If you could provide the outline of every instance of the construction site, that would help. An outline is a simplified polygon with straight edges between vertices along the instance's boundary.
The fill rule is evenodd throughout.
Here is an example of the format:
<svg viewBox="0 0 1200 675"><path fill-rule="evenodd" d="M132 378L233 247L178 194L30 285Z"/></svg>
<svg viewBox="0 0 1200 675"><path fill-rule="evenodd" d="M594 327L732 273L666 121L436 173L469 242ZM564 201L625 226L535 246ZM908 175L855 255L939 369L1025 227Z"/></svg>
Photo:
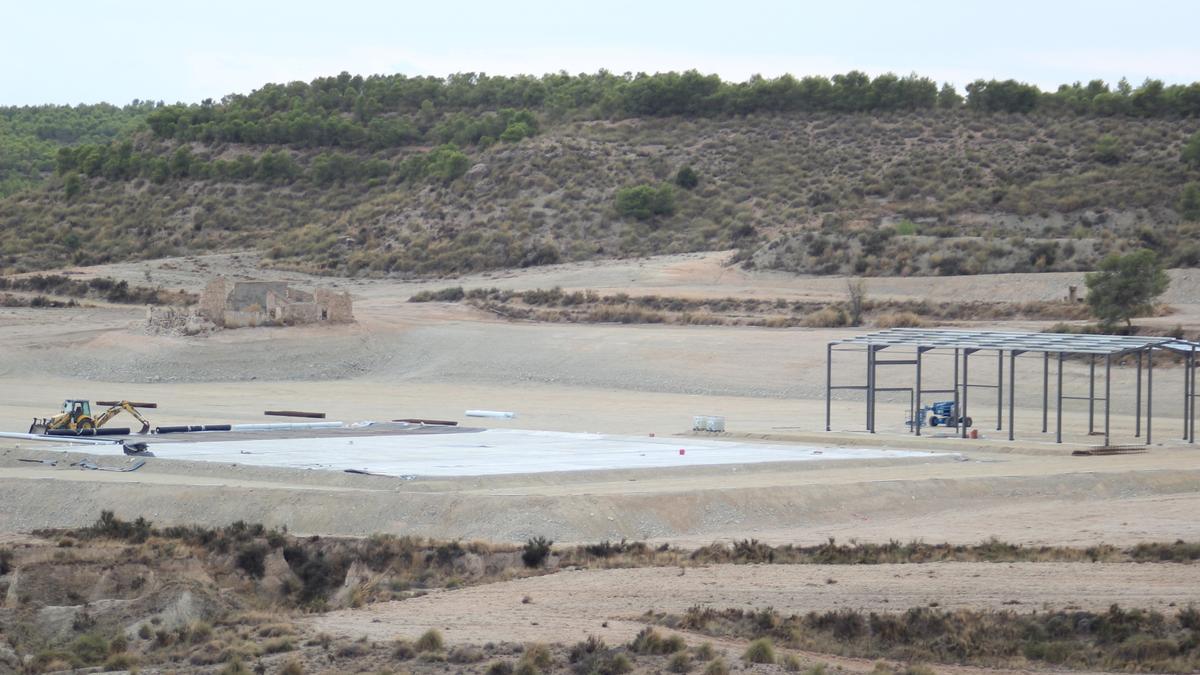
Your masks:
<svg viewBox="0 0 1200 675"><path fill-rule="evenodd" d="M453 642L536 640L538 624L555 623L555 644L601 636L612 642L634 639L649 608L680 616L694 606L729 607L746 599L784 611L890 611L877 600L972 610L1074 606L1099 612L1114 603L1163 613L1200 598L1200 566L1167 562L1134 568L1125 558L1149 543L1200 540L1200 455L1195 444L1196 342L1166 335L1177 325L1200 327L1200 275L1172 270L1169 316L1144 321L1163 330L1124 337L1047 332L1048 321L963 321L927 328L775 328L523 322L452 302L408 302L436 283L360 280L323 293L317 280L284 271L250 282L252 261L214 256L73 270L77 274L135 280L150 274L173 287L203 290L194 312L227 329L198 335L145 333L139 307L0 309L0 448L1 532L28 572L8 580L9 598L29 587L34 561L52 558L55 542L33 533L54 531L74 542L96 529L102 512L115 532L140 516L159 528L257 524L298 538L429 537L431 542L480 542L477 565L503 567L541 540L564 566L572 548L662 551L623 570L577 568L573 573L515 565L502 582L464 567L448 574L472 587L409 600L379 590L401 582L355 566L322 598L326 611L295 623L297 634L373 640L414 639L433 625ZM688 297L774 297L811 302L843 298L845 280L784 277L727 268L721 254L693 254L628 263L569 265L457 281L465 286L655 293ZM715 552L770 547L772 557L846 541L853 552L927 542L965 552L1013 546L1011 564L937 562L936 576L910 578L905 565L773 565L749 578L743 565L697 563ZM1011 276L1004 288L974 276L943 279L962 298L1057 299L1078 274ZM890 303L924 292L917 280L868 280L870 296ZM267 565L269 584L299 584L306 573L276 550ZM1084 572L1013 555L1072 561L1102 543L1106 552ZM153 605L163 621L180 625L218 614ZM871 671L873 664L821 654L802 658L850 672ZM42 635L69 635L69 625L41 619ZM240 592L269 587L234 574ZM29 616L12 600L12 616Z"/></svg>
<svg viewBox="0 0 1200 675"><path fill-rule="evenodd" d="M1095 482L1093 455L1110 454L1133 473L1112 480L1156 483L1178 479L1137 467L1165 462L1183 470L1194 457L1196 343L1171 338L1056 335L1025 322L884 331L515 323L456 305L406 302L422 286L363 281L333 293L297 274L252 281L236 265L214 278L209 272L223 262L216 256L190 271L180 261L112 266L92 273L135 279L149 267L181 287L203 287L196 312L215 324L246 329L184 339L131 333L124 323L131 309L78 310L94 325L81 338L79 321L64 323L33 311L9 310L5 372L7 399L0 401L0 418L14 435L5 438L5 485L18 490L34 477L41 491L60 489L95 500L74 514L17 507L3 515L14 529L86 523L107 500L126 500L121 483L167 472L171 484L197 468L287 481L298 470L310 481L383 480L420 494L423 481L461 479L586 481L616 473L642 477L605 496L621 516L589 510L545 527L558 540L737 536L737 532L820 538L842 526L860 532L860 521L813 525L811 512L728 511L728 527L715 527L704 509L653 519L645 515L647 502L672 512L678 489L646 493L647 482L687 485L688 499L716 497L702 486L732 471L802 500L807 490L773 478L780 465L809 476L842 471L874 484L879 472L900 472L922 482L930 475L963 475L963 484L999 489L981 477L1006 468L1022 475L1004 478L1031 487L1058 480L1055 461ZM827 280L787 280L721 269L719 255L659 258L652 266L612 263L586 270L593 287L689 294L763 294L807 298L836 296L843 291ZM303 509L287 515L265 505L254 519L318 533L387 531L389 521L337 520L340 510ZM536 533L544 515L533 510L510 522L432 519L428 536L471 537L487 531L517 542ZM87 456L116 470L141 461L137 472L78 472L68 465L19 461L52 458L56 452ZM585 271L569 267L508 278L517 287L567 286ZM1189 273L1172 283L1172 321L1189 320L1196 282ZM155 508L167 520L223 516L167 500ZM1013 505L983 497L972 502L979 522L995 526L993 510ZM1061 293L1071 279L1036 275L1045 295ZM65 392L74 397L62 404L58 428L47 415ZM963 277L964 292L992 293L985 284ZM955 522L969 515L954 501L943 509ZM220 499L242 514L253 514L241 499ZM96 402L82 422L70 408ZM974 541L981 533L971 526L961 536ZM1172 507L1192 503L1172 492ZM337 490L320 498L356 498ZM174 489L155 480L146 490ZM1048 510L1062 497L1050 489ZM877 518L893 518L891 504Z"/></svg>

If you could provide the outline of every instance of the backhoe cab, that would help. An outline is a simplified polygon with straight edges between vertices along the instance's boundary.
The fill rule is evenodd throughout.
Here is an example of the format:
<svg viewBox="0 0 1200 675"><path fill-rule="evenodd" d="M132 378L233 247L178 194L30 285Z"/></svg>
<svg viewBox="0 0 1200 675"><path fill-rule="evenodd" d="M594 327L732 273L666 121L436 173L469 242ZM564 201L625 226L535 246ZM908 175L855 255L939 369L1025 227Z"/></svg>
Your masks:
<svg viewBox="0 0 1200 675"><path fill-rule="evenodd" d="M30 434L43 434L50 430L61 429L68 429L77 431L100 428L122 411L127 412L143 424L138 433L144 434L149 432L150 424L129 401L120 401L93 418L89 400L66 399L59 413L49 418L35 419L29 430Z"/></svg>

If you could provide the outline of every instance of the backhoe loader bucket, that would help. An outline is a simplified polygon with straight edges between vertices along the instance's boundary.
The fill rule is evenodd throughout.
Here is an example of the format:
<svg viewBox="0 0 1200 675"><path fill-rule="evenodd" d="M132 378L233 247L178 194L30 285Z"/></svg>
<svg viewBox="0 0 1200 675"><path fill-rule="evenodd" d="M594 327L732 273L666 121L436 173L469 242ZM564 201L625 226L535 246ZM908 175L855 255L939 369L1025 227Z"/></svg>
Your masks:
<svg viewBox="0 0 1200 675"><path fill-rule="evenodd" d="M141 434L145 434L149 433L150 427L151 426L147 421L145 424L144 422L142 427L138 433Z"/></svg>
<svg viewBox="0 0 1200 675"><path fill-rule="evenodd" d="M35 417L30 427L28 433L31 434L42 435L46 433L48 426L44 420L40 421Z"/></svg>

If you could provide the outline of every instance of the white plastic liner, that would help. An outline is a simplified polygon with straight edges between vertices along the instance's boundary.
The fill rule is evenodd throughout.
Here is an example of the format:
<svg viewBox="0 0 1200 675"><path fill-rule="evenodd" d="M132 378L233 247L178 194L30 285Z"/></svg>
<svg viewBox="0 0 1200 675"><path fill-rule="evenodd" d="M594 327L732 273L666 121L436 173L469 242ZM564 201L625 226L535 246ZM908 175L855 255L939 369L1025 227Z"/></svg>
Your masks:
<svg viewBox="0 0 1200 675"><path fill-rule="evenodd" d="M787 461L821 461L862 459L932 457L932 452L777 445L688 438L618 436L581 433L495 429L472 433L387 435L163 443L151 444L156 457L276 467L339 470L353 469L390 475L459 476L639 468L671 467ZM119 445L97 451L121 454Z"/></svg>

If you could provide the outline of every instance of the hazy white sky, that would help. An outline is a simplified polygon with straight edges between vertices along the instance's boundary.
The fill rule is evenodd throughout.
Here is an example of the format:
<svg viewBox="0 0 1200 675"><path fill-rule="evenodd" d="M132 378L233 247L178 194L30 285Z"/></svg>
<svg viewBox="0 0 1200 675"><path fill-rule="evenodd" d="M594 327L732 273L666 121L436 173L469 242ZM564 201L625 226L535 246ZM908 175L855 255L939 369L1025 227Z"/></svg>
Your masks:
<svg viewBox="0 0 1200 675"><path fill-rule="evenodd" d="M1107 0L905 1L838 0L819 2L751 0L625 1L424 2L345 0L201 0L197 2L130 0L0 0L0 105L107 101L120 104L139 99L189 102L252 91L267 82L303 81L336 73L435 75L469 71L503 74L558 72L699 70L739 81L753 74L832 74L858 68L871 74L915 72L960 86L976 78L1017 78L1051 89L1061 83L1100 77L1112 83L1124 76L1136 85L1148 76L1172 82L1200 81L1200 0L1119 2Z"/></svg>

